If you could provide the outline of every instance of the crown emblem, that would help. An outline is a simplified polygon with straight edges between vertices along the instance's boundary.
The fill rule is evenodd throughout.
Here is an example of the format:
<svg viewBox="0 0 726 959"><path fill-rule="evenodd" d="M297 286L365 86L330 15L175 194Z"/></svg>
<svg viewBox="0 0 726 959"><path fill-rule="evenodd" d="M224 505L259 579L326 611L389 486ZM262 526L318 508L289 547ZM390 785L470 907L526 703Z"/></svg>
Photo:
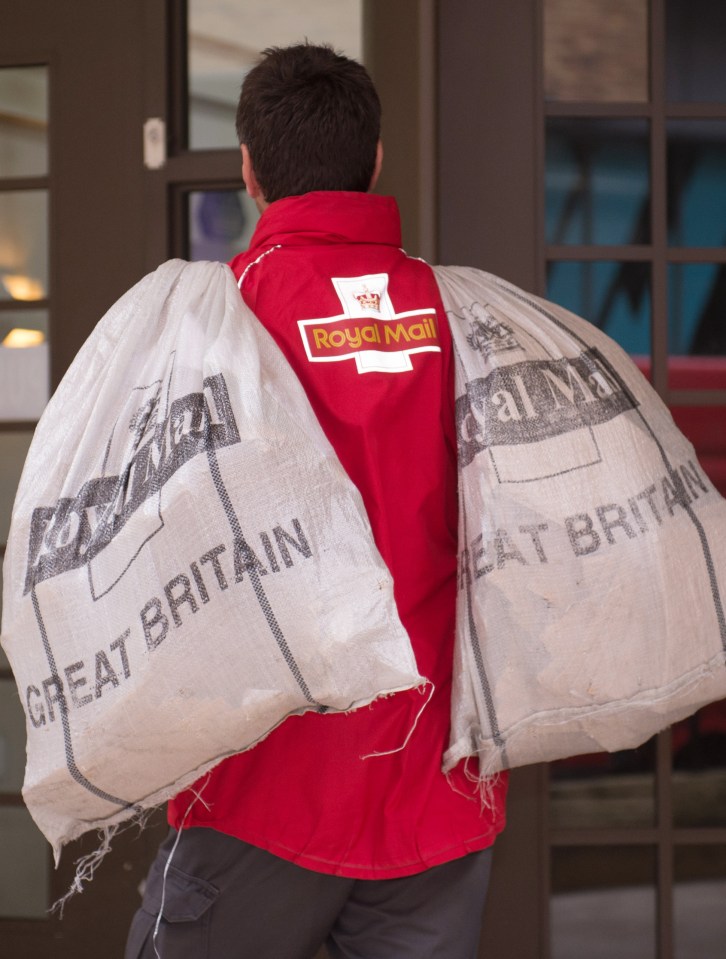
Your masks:
<svg viewBox="0 0 726 959"><path fill-rule="evenodd" d="M470 310L466 310L470 324L470 332L467 336L467 341L472 349L480 352L486 357L494 354L519 349L519 344L512 329L496 315L492 309L477 303Z"/></svg>
<svg viewBox="0 0 726 959"><path fill-rule="evenodd" d="M363 291L354 294L354 297L358 302L362 309L369 310L380 311L381 293L370 291L365 287Z"/></svg>

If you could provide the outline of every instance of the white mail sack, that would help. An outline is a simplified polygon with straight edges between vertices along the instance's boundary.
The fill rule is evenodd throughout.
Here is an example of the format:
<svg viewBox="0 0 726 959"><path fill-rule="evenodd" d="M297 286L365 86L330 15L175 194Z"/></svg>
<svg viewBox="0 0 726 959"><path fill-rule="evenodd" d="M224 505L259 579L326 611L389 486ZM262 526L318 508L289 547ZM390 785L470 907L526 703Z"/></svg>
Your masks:
<svg viewBox="0 0 726 959"><path fill-rule="evenodd" d="M73 363L38 425L17 493L4 568L2 642L14 672L27 721L27 764L23 795L30 812L55 849L93 827L112 825L168 798L226 756L250 747L289 715L309 710L351 710L387 693L421 684L408 638L397 615L390 576L374 544L362 501L320 428L300 384L270 336L243 303L230 269L219 264L176 261L169 261L130 290L101 321Z"/></svg>
<svg viewBox="0 0 726 959"><path fill-rule="evenodd" d="M436 275L452 330L456 356L456 411L460 481L460 563L451 741L444 765L448 769L464 756L479 756L481 776L509 767L585 753L633 748L673 722L726 695L726 505L698 464L693 448L676 427L669 412L626 354L610 339L584 320L482 272L460 268L437 268Z"/></svg>

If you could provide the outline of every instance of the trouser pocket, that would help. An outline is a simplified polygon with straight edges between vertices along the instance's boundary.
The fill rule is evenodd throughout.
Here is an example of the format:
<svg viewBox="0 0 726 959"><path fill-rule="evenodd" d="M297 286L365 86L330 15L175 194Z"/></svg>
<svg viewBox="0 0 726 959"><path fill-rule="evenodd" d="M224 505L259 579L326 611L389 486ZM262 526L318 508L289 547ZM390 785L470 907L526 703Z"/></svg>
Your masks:
<svg viewBox="0 0 726 959"><path fill-rule="evenodd" d="M209 930L211 918L211 909L220 891L208 881L189 875L171 864L165 872L166 861L158 858L150 870L141 906L135 915L130 930L124 959L156 959L157 953L160 959L209 959ZM161 915L154 950L154 936L160 911Z"/></svg>

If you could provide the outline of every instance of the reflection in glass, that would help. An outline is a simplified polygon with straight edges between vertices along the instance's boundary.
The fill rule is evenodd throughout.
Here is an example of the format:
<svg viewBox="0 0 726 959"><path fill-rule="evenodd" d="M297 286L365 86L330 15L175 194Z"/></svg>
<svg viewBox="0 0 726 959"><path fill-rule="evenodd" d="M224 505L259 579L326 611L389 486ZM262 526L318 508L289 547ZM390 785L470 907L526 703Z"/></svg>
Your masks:
<svg viewBox="0 0 726 959"><path fill-rule="evenodd" d="M648 0L544 0L545 89L547 99L558 101L645 102L648 98Z"/></svg>
<svg viewBox="0 0 726 959"><path fill-rule="evenodd" d="M49 850L48 844L24 807L0 807L0 847L3 851L0 861L0 918L16 918L47 919L49 906L48 895L50 871Z"/></svg>
<svg viewBox="0 0 726 959"><path fill-rule="evenodd" d="M726 827L726 700L706 706L693 716L675 725L672 730L673 744L673 788L674 822L677 827Z"/></svg>
<svg viewBox="0 0 726 959"><path fill-rule="evenodd" d="M668 241L673 246L723 246L726 242L726 178L723 173L726 168L726 120L676 120L668 123L667 167L668 183Z"/></svg>
<svg viewBox="0 0 726 959"><path fill-rule="evenodd" d="M11 680L0 680L0 793L19 793L23 782L25 763L25 716L18 698L15 682Z"/></svg>
<svg viewBox="0 0 726 959"><path fill-rule="evenodd" d="M34 420L39 418L49 398L50 389L49 372L48 311L0 310L0 420Z"/></svg>
<svg viewBox="0 0 726 959"><path fill-rule="evenodd" d="M704 846L676 847L674 851L674 919L675 959L704 959L722 954L726 937L726 846Z"/></svg>
<svg viewBox="0 0 726 959"><path fill-rule="evenodd" d="M669 352L676 357L726 357L726 324L723 319L726 314L726 265L713 263L697 263L693 264L670 264L668 271L668 332ZM698 364L691 364L693 368L691 387L705 387L705 381L698 382ZM702 364L708 369L720 370L723 364ZM672 359L672 365L679 365Z"/></svg>
<svg viewBox="0 0 726 959"><path fill-rule="evenodd" d="M48 198L47 191L0 192L0 300L34 301L48 297Z"/></svg>
<svg viewBox="0 0 726 959"><path fill-rule="evenodd" d="M31 420L39 417L49 398L49 371L48 312L44 310L12 310L0 310L0 420Z"/></svg>
<svg viewBox="0 0 726 959"><path fill-rule="evenodd" d="M638 749L623 751L611 754L602 753L580 756L550 764L550 823L554 829L648 827L655 823L654 776L655 748L652 740Z"/></svg>
<svg viewBox="0 0 726 959"><path fill-rule="evenodd" d="M649 169L648 126L646 121L550 118L547 122L545 183L546 195L546 240L552 244L635 244L647 242L649 237L650 184Z"/></svg>
<svg viewBox="0 0 726 959"><path fill-rule="evenodd" d="M7 341L6 346L18 340L17 331L24 330L32 331L36 338L41 342L45 342L48 338L48 313L44 310L12 310L0 310L0 345Z"/></svg>
<svg viewBox="0 0 726 959"><path fill-rule="evenodd" d="M23 67L19 68L0 68L0 177L17 177L42 176L48 174L48 80L46 67Z"/></svg>
<svg viewBox="0 0 726 959"><path fill-rule="evenodd" d="M245 191L216 190L190 193L188 203L189 240L190 244L189 259L194 260L211 260L225 262L247 247L259 217L256 206Z"/></svg>
<svg viewBox="0 0 726 959"><path fill-rule="evenodd" d="M647 263L604 261L552 261L547 266L547 298L579 315L603 330L632 355L647 356L650 352L650 316L651 312L650 267Z"/></svg>
<svg viewBox="0 0 726 959"><path fill-rule="evenodd" d="M20 477L32 436L32 432L0 432L0 544L6 544L10 521L11 511Z"/></svg>
<svg viewBox="0 0 726 959"><path fill-rule="evenodd" d="M656 936L655 853L650 848L631 846L627 847L575 847L555 848L552 852L551 959L656 959Z"/></svg>
<svg viewBox="0 0 726 959"><path fill-rule="evenodd" d="M696 3L687 3L682 0L666 0L666 93L669 101L726 101L726 72L724 68L724 39L726 35L726 4L721 0L700 0Z"/></svg>
<svg viewBox="0 0 726 959"><path fill-rule="evenodd" d="M234 122L241 81L262 50L270 46L284 46L307 39L315 43L327 42L348 55L360 60L362 44L361 0L308 0L303 4L289 0L248 0L242 5L230 3L226 0L188 0L189 145L191 149L238 147Z"/></svg>

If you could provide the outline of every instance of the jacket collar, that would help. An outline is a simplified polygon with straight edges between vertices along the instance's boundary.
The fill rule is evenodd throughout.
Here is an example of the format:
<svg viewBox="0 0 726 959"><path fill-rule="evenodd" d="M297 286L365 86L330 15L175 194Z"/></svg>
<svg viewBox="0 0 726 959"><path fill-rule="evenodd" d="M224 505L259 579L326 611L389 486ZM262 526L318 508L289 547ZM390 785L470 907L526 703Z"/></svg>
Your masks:
<svg viewBox="0 0 726 959"><path fill-rule="evenodd" d="M276 201L266 208L257 225L250 244L250 250L274 244L304 245L309 242L352 243L373 243L401 247L400 217L395 198L366 193L341 191L318 191Z"/></svg>

